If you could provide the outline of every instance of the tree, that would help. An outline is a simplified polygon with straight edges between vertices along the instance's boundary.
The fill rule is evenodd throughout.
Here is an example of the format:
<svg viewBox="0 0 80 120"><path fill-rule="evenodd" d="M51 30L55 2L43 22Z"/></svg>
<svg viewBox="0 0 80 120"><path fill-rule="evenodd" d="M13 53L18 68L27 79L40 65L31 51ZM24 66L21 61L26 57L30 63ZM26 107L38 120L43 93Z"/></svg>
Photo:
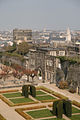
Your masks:
<svg viewBox="0 0 80 120"><path fill-rule="evenodd" d="M32 70L30 75L32 79L32 82L35 82L33 80L36 75L37 77L37 71L33 70Z"/></svg>
<svg viewBox="0 0 80 120"><path fill-rule="evenodd" d="M10 52L11 53L15 51L16 49L16 43L14 42L12 46L8 46L5 48L6 52Z"/></svg>
<svg viewBox="0 0 80 120"><path fill-rule="evenodd" d="M66 81L61 80L59 83L59 87L60 89L64 89L68 88L68 82Z"/></svg>
<svg viewBox="0 0 80 120"><path fill-rule="evenodd" d="M23 72L21 72L14 70L12 74L13 74L14 78L15 80L15 78L19 79L23 76Z"/></svg>
<svg viewBox="0 0 80 120"><path fill-rule="evenodd" d="M29 77L31 74L31 70L29 69L25 70L27 69L24 69L23 72L26 76L27 74L27 80L29 83Z"/></svg>
<svg viewBox="0 0 80 120"><path fill-rule="evenodd" d="M12 64L11 67L17 71L21 72L25 69L23 67L17 64Z"/></svg>
<svg viewBox="0 0 80 120"><path fill-rule="evenodd" d="M23 42L17 46L17 53L21 54L22 55L26 55L24 54L28 53L30 47L27 42Z"/></svg>
<svg viewBox="0 0 80 120"><path fill-rule="evenodd" d="M6 72L2 71L0 74L0 78L2 79L2 77L5 82L7 75L7 73Z"/></svg>

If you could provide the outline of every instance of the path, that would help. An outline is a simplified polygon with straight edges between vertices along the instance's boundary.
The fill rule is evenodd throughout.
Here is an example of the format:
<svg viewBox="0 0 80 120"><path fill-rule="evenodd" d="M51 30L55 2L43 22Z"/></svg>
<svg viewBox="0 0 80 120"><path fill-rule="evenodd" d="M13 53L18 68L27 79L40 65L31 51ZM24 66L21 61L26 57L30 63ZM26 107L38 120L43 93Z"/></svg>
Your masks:
<svg viewBox="0 0 80 120"><path fill-rule="evenodd" d="M57 88L55 84L50 84L46 83L44 84L39 84L42 86L47 87L47 88L52 90L63 95L67 97L71 100L73 101L74 100L78 102L80 102L80 96L74 93L74 94L71 93L66 90L59 89L58 86Z"/></svg>
<svg viewBox="0 0 80 120"><path fill-rule="evenodd" d="M26 120L24 118L17 113L14 109L15 108L10 107L5 103L1 100L0 101L0 114L5 118L7 119L5 120Z"/></svg>

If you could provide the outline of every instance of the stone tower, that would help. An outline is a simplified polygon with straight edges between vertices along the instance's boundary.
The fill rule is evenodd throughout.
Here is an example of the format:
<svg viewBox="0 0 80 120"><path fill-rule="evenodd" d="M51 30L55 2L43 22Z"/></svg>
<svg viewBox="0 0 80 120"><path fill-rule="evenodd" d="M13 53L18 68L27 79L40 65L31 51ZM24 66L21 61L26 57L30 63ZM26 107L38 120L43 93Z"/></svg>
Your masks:
<svg viewBox="0 0 80 120"><path fill-rule="evenodd" d="M68 27L66 37L66 41L67 43L71 43L71 36L70 29Z"/></svg>

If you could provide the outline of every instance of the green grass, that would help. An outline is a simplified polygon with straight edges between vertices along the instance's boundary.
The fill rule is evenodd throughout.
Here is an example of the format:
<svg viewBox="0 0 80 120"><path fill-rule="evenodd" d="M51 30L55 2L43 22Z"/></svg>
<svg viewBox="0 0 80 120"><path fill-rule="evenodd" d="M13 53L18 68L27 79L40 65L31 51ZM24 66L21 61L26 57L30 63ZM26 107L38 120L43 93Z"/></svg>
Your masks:
<svg viewBox="0 0 80 120"><path fill-rule="evenodd" d="M41 100L50 100L57 99L49 95L44 95L46 96L37 96L36 99Z"/></svg>
<svg viewBox="0 0 80 120"><path fill-rule="evenodd" d="M41 109L43 110L40 110L30 111L26 113L28 114L32 117L36 119L39 118L48 117L53 116L53 115L49 109Z"/></svg>
<svg viewBox="0 0 80 120"><path fill-rule="evenodd" d="M2 95L5 96L7 98L17 97L21 97L22 96L20 92L15 92L17 93L6 93Z"/></svg>
<svg viewBox="0 0 80 120"><path fill-rule="evenodd" d="M8 99L15 104L20 103L21 103L33 102L33 100L29 98L18 98L14 99Z"/></svg>
<svg viewBox="0 0 80 120"><path fill-rule="evenodd" d="M42 119L45 120L66 120L62 118L63 119L55 118L51 118L47 119Z"/></svg>
<svg viewBox="0 0 80 120"><path fill-rule="evenodd" d="M72 115L74 116L70 117L71 120L80 120L80 115Z"/></svg>
<svg viewBox="0 0 80 120"><path fill-rule="evenodd" d="M72 113L80 113L80 110L74 107L72 107Z"/></svg>
<svg viewBox="0 0 80 120"><path fill-rule="evenodd" d="M40 95L47 94L45 92L38 90L40 91L36 91L36 95Z"/></svg>

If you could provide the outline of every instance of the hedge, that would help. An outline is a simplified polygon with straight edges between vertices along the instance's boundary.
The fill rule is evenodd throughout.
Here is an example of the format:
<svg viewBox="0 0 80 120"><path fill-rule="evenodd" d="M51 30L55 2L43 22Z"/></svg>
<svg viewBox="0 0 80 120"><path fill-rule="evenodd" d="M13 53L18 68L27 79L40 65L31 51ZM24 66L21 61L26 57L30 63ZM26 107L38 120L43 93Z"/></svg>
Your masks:
<svg viewBox="0 0 80 120"><path fill-rule="evenodd" d="M28 98L29 92L28 93L28 88L29 86L28 85L24 85L23 87L22 85L22 95Z"/></svg>
<svg viewBox="0 0 80 120"><path fill-rule="evenodd" d="M53 111L53 114L56 115L57 115L57 105L59 102L59 100L55 100L57 101L53 102L53 109L52 107Z"/></svg>
<svg viewBox="0 0 80 120"><path fill-rule="evenodd" d="M31 93L32 97L36 97L36 90L35 86L31 85L30 86L30 95Z"/></svg>
<svg viewBox="0 0 80 120"><path fill-rule="evenodd" d="M70 100L63 100L63 107L64 113L67 117L71 117L72 115L72 104Z"/></svg>
<svg viewBox="0 0 80 120"><path fill-rule="evenodd" d="M62 118L63 110L63 101L59 101L57 105L57 109L56 114L57 114L57 118L61 118L60 119Z"/></svg>
<svg viewBox="0 0 80 120"><path fill-rule="evenodd" d="M6 93L11 92L18 92L20 90L15 89L17 90L10 90L0 91L0 93L5 93L8 92Z"/></svg>

